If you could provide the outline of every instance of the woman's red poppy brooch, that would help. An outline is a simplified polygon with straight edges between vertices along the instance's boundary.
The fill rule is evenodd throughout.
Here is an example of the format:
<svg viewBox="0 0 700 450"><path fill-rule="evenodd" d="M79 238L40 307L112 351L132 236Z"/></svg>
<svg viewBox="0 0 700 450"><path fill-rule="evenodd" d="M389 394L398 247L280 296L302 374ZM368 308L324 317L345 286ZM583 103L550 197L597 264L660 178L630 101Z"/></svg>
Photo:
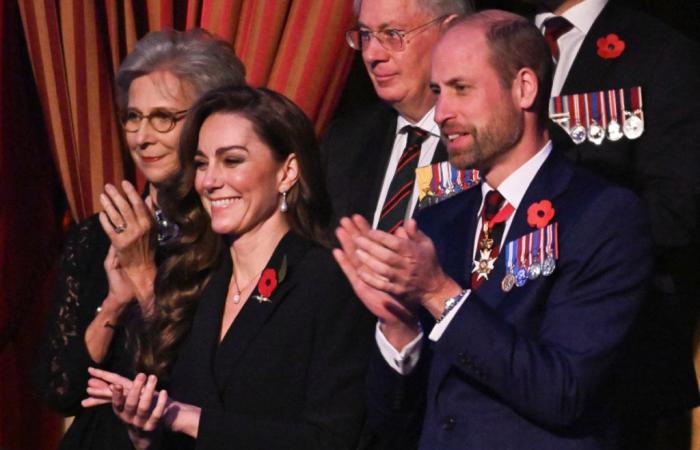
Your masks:
<svg viewBox="0 0 700 450"><path fill-rule="evenodd" d="M254 297L259 303L270 302L270 298L286 275L287 267L287 259L285 255L278 273L274 268L268 267L262 273L258 283L257 288L259 294Z"/></svg>
<svg viewBox="0 0 700 450"><path fill-rule="evenodd" d="M625 48L625 42L618 37L618 35L612 33L597 40L597 55L604 59L614 59L620 56L623 52Z"/></svg>
<svg viewBox="0 0 700 450"><path fill-rule="evenodd" d="M527 214L527 220L529 225L536 228L543 228L554 218L555 210L549 200L542 200L542 201L533 203L528 207Z"/></svg>

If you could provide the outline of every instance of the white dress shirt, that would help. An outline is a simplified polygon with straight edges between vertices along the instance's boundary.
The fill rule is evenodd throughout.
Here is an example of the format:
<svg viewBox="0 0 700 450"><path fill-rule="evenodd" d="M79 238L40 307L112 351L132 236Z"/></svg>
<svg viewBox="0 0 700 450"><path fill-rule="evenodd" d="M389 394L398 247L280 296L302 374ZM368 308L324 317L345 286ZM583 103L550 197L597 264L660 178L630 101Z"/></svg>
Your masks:
<svg viewBox="0 0 700 450"><path fill-rule="evenodd" d="M503 248L503 243L524 195L532 181L544 162L552 151L552 144L549 140L543 148L511 174L498 186L498 190L507 202L513 206L515 210L506 221L504 231L499 246ZM388 364L399 373L404 375L410 373L417 363L420 356L422 333L400 351L396 350L383 335L378 324L376 329L375 336L380 352ZM467 291L463 299L438 323L434 326L429 336L432 341L438 341L451 322L460 308L467 300L471 291ZM485 182L481 183L482 203L478 213L480 218L486 193L494 189ZM481 219L479 220L470 255L475 255L476 247L481 226Z"/></svg>
<svg viewBox="0 0 700 450"><path fill-rule="evenodd" d="M428 133L428 136L421 146L421 150L418 161L418 167L431 164L435 151L440 139L440 133L438 125L434 122L434 106L418 122L414 123L399 115L397 121L396 133L394 143L388 165L385 173L379 198L375 210L372 224L373 228L377 227L383 206L385 202L390 185L393 178L400 159L406 145L407 133L401 131L405 126L410 125L420 128ZM414 184L413 190L406 214L405 219L412 217L418 198L418 186Z"/></svg>
<svg viewBox="0 0 700 450"><path fill-rule="evenodd" d="M559 37L557 41L559 49L559 59L557 63L554 75L552 87L551 96L559 96L565 81L580 48L593 23L609 0L584 0L564 12L561 16L568 20L574 26L571 30ZM544 34L544 23L548 18L556 16L550 12L543 12L535 15L535 24Z"/></svg>

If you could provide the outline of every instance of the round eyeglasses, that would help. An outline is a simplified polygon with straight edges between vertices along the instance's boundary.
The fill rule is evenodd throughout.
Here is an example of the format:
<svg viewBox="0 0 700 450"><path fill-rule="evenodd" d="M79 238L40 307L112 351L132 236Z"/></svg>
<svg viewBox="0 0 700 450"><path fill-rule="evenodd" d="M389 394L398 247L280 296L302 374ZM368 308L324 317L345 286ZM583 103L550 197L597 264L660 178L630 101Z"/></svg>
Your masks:
<svg viewBox="0 0 700 450"><path fill-rule="evenodd" d="M162 133L166 133L170 131L176 126L177 122L183 119L189 110L184 110L172 112L165 110L157 110L145 116L139 112L133 110L129 110L120 115L120 121L123 127L126 132L137 132L141 125L142 119L147 119L151 127L158 132Z"/></svg>
<svg viewBox="0 0 700 450"><path fill-rule="evenodd" d="M362 51L369 43L371 37L374 37L385 50L396 52L405 50L405 44L411 42L406 38L411 34L417 32L446 18L448 16L440 16L407 31L403 31L390 28L378 31L372 31L367 29L359 28L353 29L346 32L346 41L351 48L358 51Z"/></svg>

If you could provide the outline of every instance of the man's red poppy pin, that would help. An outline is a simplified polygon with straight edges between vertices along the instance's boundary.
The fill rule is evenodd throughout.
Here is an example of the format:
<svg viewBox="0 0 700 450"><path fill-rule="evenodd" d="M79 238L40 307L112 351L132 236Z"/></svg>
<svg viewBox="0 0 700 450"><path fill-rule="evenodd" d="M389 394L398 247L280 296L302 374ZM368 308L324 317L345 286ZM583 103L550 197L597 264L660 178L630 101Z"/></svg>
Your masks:
<svg viewBox="0 0 700 450"><path fill-rule="evenodd" d="M612 33L597 40L597 55L604 59L614 59L620 56L625 49L625 42L618 37L618 35Z"/></svg>
<svg viewBox="0 0 700 450"><path fill-rule="evenodd" d="M530 226L538 228L543 228L554 218L555 210L549 200L542 200L542 201L533 203L528 207L527 214L527 221Z"/></svg>

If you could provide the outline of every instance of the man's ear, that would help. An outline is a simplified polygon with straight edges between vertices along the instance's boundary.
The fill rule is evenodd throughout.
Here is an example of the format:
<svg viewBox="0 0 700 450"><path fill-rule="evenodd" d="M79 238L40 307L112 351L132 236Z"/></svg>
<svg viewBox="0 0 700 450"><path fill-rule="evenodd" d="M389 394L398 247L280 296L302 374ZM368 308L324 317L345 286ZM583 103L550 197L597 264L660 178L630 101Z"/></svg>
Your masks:
<svg viewBox="0 0 700 450"><path fill-rule="evenodd" d="M450 26L451 22L460 17L456 14L451 14L440 21L440 28L441 32L444 32Z"/></svg>
<svg viewBox="0 0 700 450"><path fill-rule="evenodd" d="M529 110L533 108L540 88L536 73L532 69L525 67L518 71L513 82L512 93L514 102L523 110Z"/></svg>
<svg viewBox="0 0 700 450"><path fill-rule="evenodd" d="M295 153L290 153L284 162L278 173L278 192L284 192L288 191L297 183L299 176L299 172L298 161Z"/></svg>

